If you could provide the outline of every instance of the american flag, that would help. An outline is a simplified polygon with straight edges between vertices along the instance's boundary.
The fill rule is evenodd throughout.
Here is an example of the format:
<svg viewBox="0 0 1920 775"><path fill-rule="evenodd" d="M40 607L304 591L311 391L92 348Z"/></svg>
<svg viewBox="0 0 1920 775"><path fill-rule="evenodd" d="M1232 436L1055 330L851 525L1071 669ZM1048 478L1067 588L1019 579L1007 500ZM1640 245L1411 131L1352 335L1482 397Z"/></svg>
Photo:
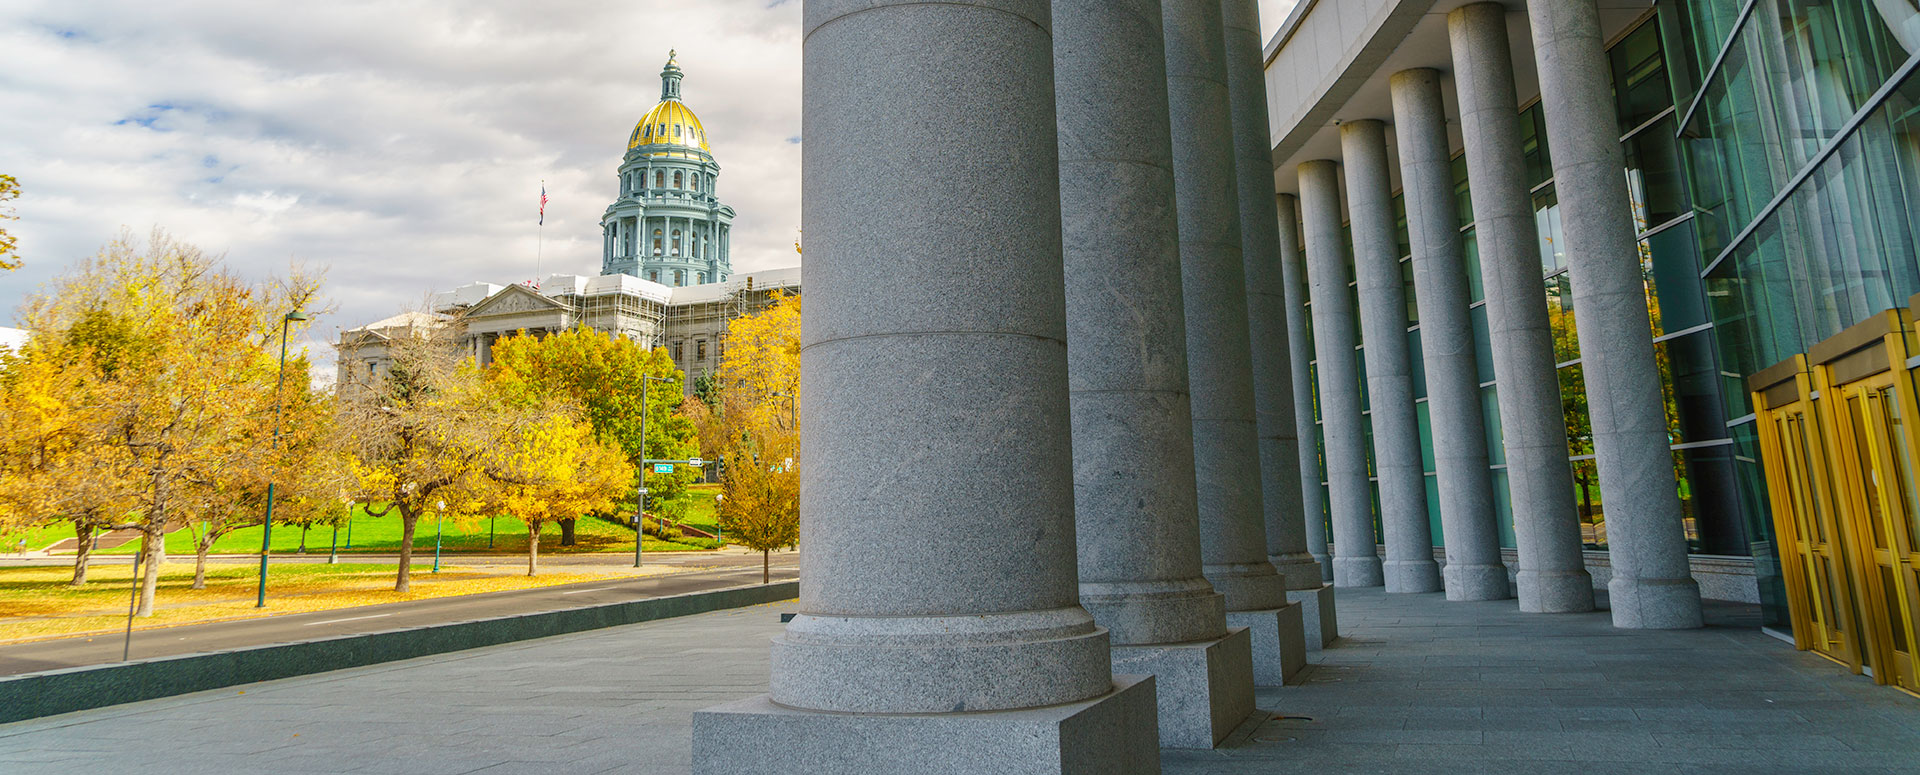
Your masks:
<svg viewBox="0 0 1920 775"><path fill-rule="evenodd" d="M548 201L548 197L542 184L541 190L539 212L539 220L537 225L544 225L544 208Z"/></svg>

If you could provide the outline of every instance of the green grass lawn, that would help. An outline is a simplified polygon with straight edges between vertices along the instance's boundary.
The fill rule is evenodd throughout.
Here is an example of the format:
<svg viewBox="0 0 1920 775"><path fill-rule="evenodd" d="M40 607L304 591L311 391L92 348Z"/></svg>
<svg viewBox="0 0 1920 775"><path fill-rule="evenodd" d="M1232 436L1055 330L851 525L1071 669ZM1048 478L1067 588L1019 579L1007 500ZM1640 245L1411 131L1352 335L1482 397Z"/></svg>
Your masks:
<svg viewBox="0 0 1920 775"><path fill-rule="evenodd" d="M494 520L446 521L442 537L442 552L526 553L530 537L525 522L502 516ZM575 547L560 547L560 525L548 522L541 531L541 553L630 552L634 549L632 529L589 516L577 520ZM340 553L393 553L399 550L402 528L398 515L373 517L357 506L350 533L344 524L339 531ZM60 523L28 531L0 534L0 550L12 551L21 536L27 537L30 551L73 536L70 524ZM251 526L218 538L211 550L214 554L258 553L261 543L261 528ZM302 546L303 532L298 526L275 524L272 535L272 552L293 554ZM166 536L166 552L175 557L191 557L195 552L193 530L181 529ZM325 554L334 538L332 526L319 526L305 532L304 541L307 554ZM418 523L414 543L415 552L431 552L435 545L436 521L429 516ZM643 551L689 551L700 547L646 537ZM101 552L105 554L126 554L138 551L138 541Z"/></svg>

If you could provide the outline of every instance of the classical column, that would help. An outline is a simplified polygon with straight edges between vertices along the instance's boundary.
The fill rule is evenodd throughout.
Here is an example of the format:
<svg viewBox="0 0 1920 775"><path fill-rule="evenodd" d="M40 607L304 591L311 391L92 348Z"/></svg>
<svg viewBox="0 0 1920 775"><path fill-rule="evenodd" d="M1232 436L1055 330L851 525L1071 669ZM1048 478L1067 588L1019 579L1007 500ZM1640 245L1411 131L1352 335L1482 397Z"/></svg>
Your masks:
<svg viewBox="0 0 1920 775"><path fill-rule="evenodd" d="M1220 0L1233 128L1233 144L1239 205L1254 384L1254 401L1269 561L1287 578L1289 591L1321 588L1320 570L1308 552L1302 508L1299 441L1296 427L1283 276L1280 263L1278 222L1257 0Z"/></svg>
<svg viewBox="0 0 1920 775"><path fill-rule="evenodd" d="M1206 577L1225 596L1229 625L1251 628L1256 682L1278 686L1305 664L1302 611L1287 601L1285 580L1268 560L1258 441L1254 413L1253 380L1232 127L1220 0L1163 0L1163 20L1170 116L1180 251L1184 271L1183 294L1203 566Z"/></svg>
<svg viewBox="0 0 1920 775"><path fill-rule="evenodd" d="M1160 0L1053 0L1055 90L1058 118L1075 511L1081 603L1111 635L1113 669L1118 673L1155 675L1162 747L1211 748L1254 710L1251 640L1247 628L1227 629L1222 598L1202 575L1182 296Z"/></svg>
<svg viewBox="0 0 1920 775"><path fill-rule="evenodd" d="M1702 626L1698 586L1692 578L1653 343L1637 236L1631 213L1609 67L1597 10L1592 0L1531 0L1527 1L1562 222L1601 490L1605 503L1611 577L1608 587L1613 623L1622 628L1675 629Z"/></svg>
<svg viewBox="0 0 1920 775"><path fill-rule="evenodd" d="M1383 575L1372 528L1372 492L1367 470L1355 334L1359 326L1348 286L1350 275L1342 223L1338 165L1328 159L1303 162L1298 168L1317 368L1318 392L1333 539L1333 570L1335 587L1382 586Z"/></svg>
<svg viewBox="0 0 1920 775"><path fill-rule="evenodd" d="M1383 569L1387 593L1419 593L1439 591L1442 587L1433 547L1413 395L1410 355L1407 341L1408 315L1399 257L1396 219L1392 202L1384 123L1371 119L1344 123L1340 131L1366 372L1366 385L1371 413L1372 447L1386 557Z"/></svg>
<svg viewBox="0 0 1920 775"><path fill-rule="evenodd" d="M1279 254L1284 295L1286 325L1289 331L1290 371L1294 398L1296 435L1300 445L1299 468L1306 542L1317 566L1313 571L1323 584L1317 590L1289 590L1289 599L1302 605L1309 652L1331 643L1339 635L1332 586L1332 565L1323 517L1325 496L1319 469L1311 365L1313 355L1308 323L1306 269L1301 251L1297 198L1290 194L1276 197Z"/></svg>
<svg viewBox="0 0 1920 775"><path fill-rule="evenodd" d="M1458 101L1484 291L1517 552L1515 583L1520 611L1541 613L1593 611L1593 581L1586 571L1552 337L1545 304L1537 233L1522 153L1505 6L1488 2L1465 6L1450 13L1448 19Z"/></svg>
<svg viewBox="0 0 1920 775"><path fill-rule="evenodd" d="M1412 256L1440 511L1447 562L1444 573L1448 600L1496 600L1510 598L1510 583L1501 555L1472 324L1469 314L1471 298L1451 171L1450 151L1439 71L1415 68L1392 75L1390 85Z"/></svg>
<svg viewBox="0 0 1920 775"><path fill-rule="evenodd" d="M805 164L803 221L814 253L804 269L810 307L802 340L802 578L798 614L772 645L769 694L701 711L692 719L694 773L925 773L931 760L944 772L1159 772L1152 677L1111 675L1108 635L1078 603L1050 10L1045 0L922 3L911 0L814 1L803 10ZM1002 175L1009 167L1047 174Z"/></svg>

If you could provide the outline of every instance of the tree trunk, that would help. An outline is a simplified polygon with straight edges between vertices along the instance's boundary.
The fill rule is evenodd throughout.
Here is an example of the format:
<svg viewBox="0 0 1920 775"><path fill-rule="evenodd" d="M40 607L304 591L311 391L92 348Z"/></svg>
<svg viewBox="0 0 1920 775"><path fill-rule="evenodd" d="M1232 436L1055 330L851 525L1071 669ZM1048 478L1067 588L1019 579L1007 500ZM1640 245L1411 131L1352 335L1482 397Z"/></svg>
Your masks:
<svg viewBox="0 0 1920 775"><path fill-rule="evenodd" d="M763 584L770 583L770 575L769 560L770 552L767 550L763 550Z"/></svg>
<svg viewBox="0 0 1920 775"><path fill-rule="evenodd" d="M151 524L142 528L143 535L141 552L146 556L145 564L136 616L145 618L152 615L157 584L159 565L165 555L162 543L165 534L159 527Z"/></svg>
<svg viewBox="0 0 1920 775"><path fill-rule="evenodd" d="M206 583L206 568L207 558L211 547L216 537L210 531L196 543L196 561L194 579L191 589L204 590Z"/></svg>
<svg viewBox="0 0 1920 775"><path fill-rule="evenodd" d="M75 522L77 542L76 559L73 576L69 586L74 587L82 587L86 582L92 549L94 529L89 525L84 525L80 522Z"/></svg>
<svg viewBox="0 0 1920 775"><path fill-rule="evenodd" d="M537 565L542 524L530 523L529 539L528 576L537 576Z"/></svg>
<svg viewBox="0 0 1920 775"><path fill-rule="evenodd" d="M303 525L299 546L296 554L304 554L306 547L308 531L310 527L309 525Z"/></svg>
<svg viewBox="0 0 1920 775"><path fill-rule="evenodd" d="M561 533L560 538L560 545L564 547L574 546L576 539L575 531L576 525L576 518L566 518L558 521Z"/></svg>
<svg viewBox="0 0 1920 775"><path fill-rule="evenodd" d="M401 543L396 584L394 588L395 592L406 593L410 591L410 568L417 517L407 509L400 508L403 532Z"/></svg>

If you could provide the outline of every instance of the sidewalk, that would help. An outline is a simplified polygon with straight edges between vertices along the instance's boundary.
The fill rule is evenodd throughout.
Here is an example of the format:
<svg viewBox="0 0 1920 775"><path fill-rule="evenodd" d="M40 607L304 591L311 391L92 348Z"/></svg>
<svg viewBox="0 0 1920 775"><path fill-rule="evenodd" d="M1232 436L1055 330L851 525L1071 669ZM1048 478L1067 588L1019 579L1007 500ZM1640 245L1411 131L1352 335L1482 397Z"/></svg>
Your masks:
<svg viewBox="0 0 1920 775"><path fill-rule="evenodd" d="M1630 632L1611 629L1606 614L1520 615L1512 603L1446 603L1439 594L1386 596L1377 590L1341 590L1339 602L1345 641L1319 656L1304 686L1260 691L1259 706L1289 717L1245 724L1221 750L1167 753L1166 773L1382 772L1407 773L1920 772L1920 700L1880 687L1757 631L1742 607L1714 606L1709 617L1722 626L1684 632ZM689 770L690 714L699 708L765 691L768 645L788 604L776 604L494 647L0 726L0 768L10 773L358 773L408 775L543 773L684 773Z"/></svg>

